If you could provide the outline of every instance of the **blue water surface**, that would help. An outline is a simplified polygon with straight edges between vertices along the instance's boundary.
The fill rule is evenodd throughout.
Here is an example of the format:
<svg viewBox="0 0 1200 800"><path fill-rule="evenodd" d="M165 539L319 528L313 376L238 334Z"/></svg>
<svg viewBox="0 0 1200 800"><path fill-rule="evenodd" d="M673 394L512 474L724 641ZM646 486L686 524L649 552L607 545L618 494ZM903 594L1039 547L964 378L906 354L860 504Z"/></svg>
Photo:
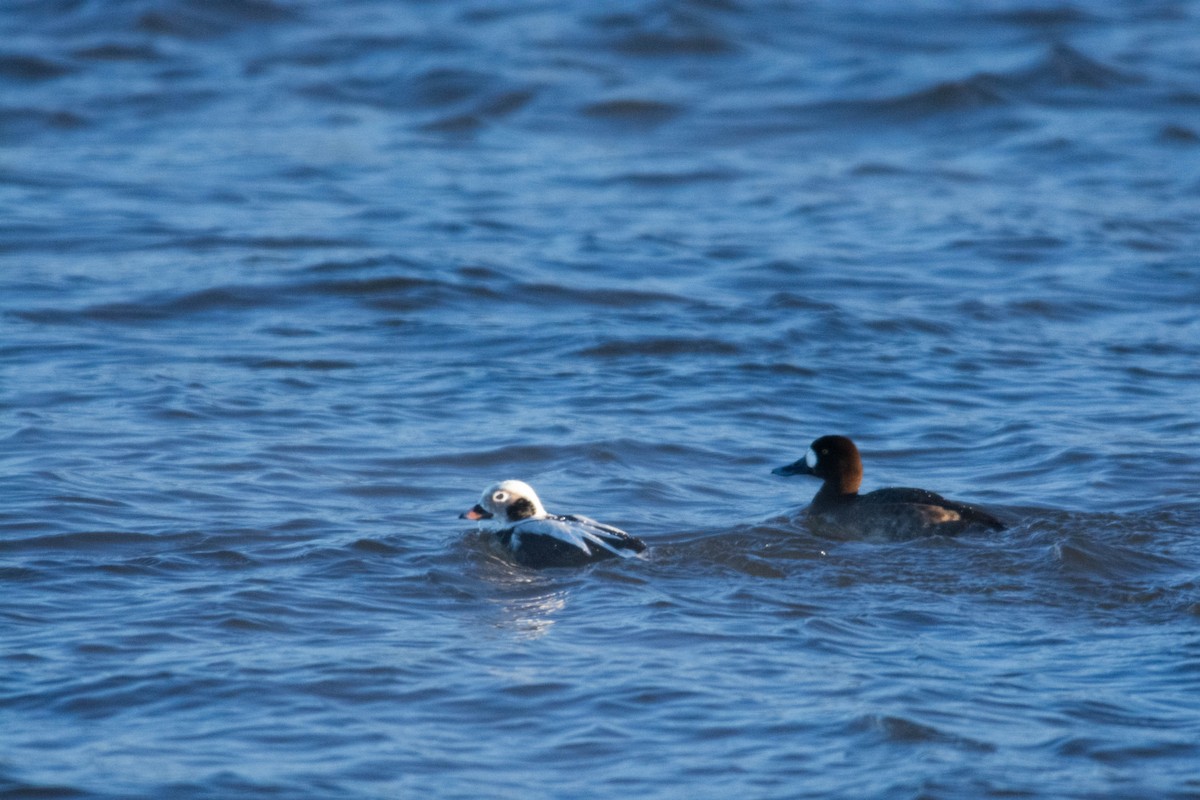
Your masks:
<svg viewBox="0 0 1200 800"><path fill-rule="evenodd" d="M1192 0L799 3L698 0L594 4L265 0L12 0L0 9L0 790L4 798L1003 798L1197 797L1200 786L1200 4ZM865 456L865 487L920 486L983 505L1012 523L1006 531L900 542L822 537L802 514L817 484L769 474L828 432L853 436ZM526 479L551 511L583 513L631 531L651 545L647 557L575 570L523 570L458 517L491 481Z"/></svg>

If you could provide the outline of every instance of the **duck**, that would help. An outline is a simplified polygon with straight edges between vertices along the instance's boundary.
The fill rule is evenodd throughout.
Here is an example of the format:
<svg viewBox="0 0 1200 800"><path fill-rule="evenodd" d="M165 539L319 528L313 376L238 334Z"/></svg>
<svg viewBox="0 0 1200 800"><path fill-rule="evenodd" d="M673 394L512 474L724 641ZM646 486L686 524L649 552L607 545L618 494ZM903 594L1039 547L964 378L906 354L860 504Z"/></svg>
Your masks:
<svg viewBox="0 0 1200 800"><path fill-rule="evenodd" d="M878 536L893 540L904 540L937 534L955 536L971 529L997 531L1005 529L1006 524L991 513L972 505L947 499L931 491L913 488L883 488L859 495L863 471L861 457L855 443L847 436L829 435L814 440L803 458L771 471L779 476L812 475L824 481L808 508L810 516L819 527L833 529L837 534L863 537Z"/></svg>
<svg viewBox="0 0 1200 800"><path fill-rule="evenodd" d="M642 540L618 528L601 523L581 515L554 515L547 513L534 489L521 480L503 480L484 490L478 503L460 515L461 519L477 521L481 529L491 532L519 565L537 569L555 567L575 567L618 557L632 557L646 550L647 546Z"/></svg>

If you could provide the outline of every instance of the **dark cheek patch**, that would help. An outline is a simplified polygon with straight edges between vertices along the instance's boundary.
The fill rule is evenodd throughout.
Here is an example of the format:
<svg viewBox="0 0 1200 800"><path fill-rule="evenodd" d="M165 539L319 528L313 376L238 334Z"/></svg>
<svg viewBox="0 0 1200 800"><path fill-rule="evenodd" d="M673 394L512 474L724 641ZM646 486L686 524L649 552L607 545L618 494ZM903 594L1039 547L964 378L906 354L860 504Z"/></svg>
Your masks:
<svg viewBox="0 0 1200 800"><path fill-rule="evenodd" d="M516 500L507 507L506 516L509 521L515 521L531 517L536 513L532 502L524 497Z"/></svg>

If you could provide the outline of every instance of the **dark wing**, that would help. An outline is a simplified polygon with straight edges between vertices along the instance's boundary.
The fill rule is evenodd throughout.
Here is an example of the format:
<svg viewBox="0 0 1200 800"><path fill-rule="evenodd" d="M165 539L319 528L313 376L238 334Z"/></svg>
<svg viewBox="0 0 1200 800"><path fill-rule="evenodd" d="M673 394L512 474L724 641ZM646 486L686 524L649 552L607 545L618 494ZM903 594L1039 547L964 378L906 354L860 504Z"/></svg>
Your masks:
<svg viewBox="0 0 1200 800"><path fill-rule="evenodd" d="M574 523L584 529L584 537L589 540L595 542L619 555L629 555L642 552L647 548L646 544L641 540L616 527L604 524L582 515L562 515L559 519L565 522Z"/></svg>
<svg viewBox="0 0 1200 800"><path fill-rule="evenodd" d="M580 548L576 543L564 540L553 535L535 531L527 531L510 538L510 542L515 541L515 547L510 547L516 561L525 566L538 569L552 567L573 567L582 566L604 558L614 558L614 554L602 548L594 548L594 552Z"/></svg>
<svg viewBox="0 0 1200 800"><path fill-rule="evenodd" d="M645 544L621 530L583 517L571 515L538 517L522 521L500 533L501 542L510 547L518 563L534 568L578 566L618 556L628 557L644 550Z"/></svg>
<svg viewBox="0 0 1200 800"><path fill-rule="evenodd" d="M986 511L965 503L949 500L938 494L927 490L912 488L884 488L860 496L860 502L874 506L913 505L944 509L956 513L962 524L955 526L960 529L972 526L979 526L994 530L1002 530L1006 527L1005 523ZM931 519L929 524L938 524L935 520Z"/></svg>

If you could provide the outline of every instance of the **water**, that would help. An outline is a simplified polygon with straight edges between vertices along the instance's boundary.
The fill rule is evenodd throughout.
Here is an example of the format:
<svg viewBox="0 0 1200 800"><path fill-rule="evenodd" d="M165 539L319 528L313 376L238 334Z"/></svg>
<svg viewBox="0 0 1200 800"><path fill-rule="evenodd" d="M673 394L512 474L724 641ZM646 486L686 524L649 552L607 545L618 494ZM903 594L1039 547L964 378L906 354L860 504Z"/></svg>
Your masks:
<svg viewBox="0 0 1200 800"><path fill-rule="evenodd" d="M631 1L593 4L42 0L6 3L0 17L0 466L0 637L0 792L6 797L126 798L642 797L1194 797L1200 794L1200 411L1200 215L1200 2L856 4ZM770 475L825 432L853 435L866 455L865 488L914 484L985 505L1015 522L1002 534L896 543L820 539L799 514L817 486ZM583 513L630 530L652 545L646 560L537 573L510 566L457 518L492 480L529 480L552 511Z"/></svg>

